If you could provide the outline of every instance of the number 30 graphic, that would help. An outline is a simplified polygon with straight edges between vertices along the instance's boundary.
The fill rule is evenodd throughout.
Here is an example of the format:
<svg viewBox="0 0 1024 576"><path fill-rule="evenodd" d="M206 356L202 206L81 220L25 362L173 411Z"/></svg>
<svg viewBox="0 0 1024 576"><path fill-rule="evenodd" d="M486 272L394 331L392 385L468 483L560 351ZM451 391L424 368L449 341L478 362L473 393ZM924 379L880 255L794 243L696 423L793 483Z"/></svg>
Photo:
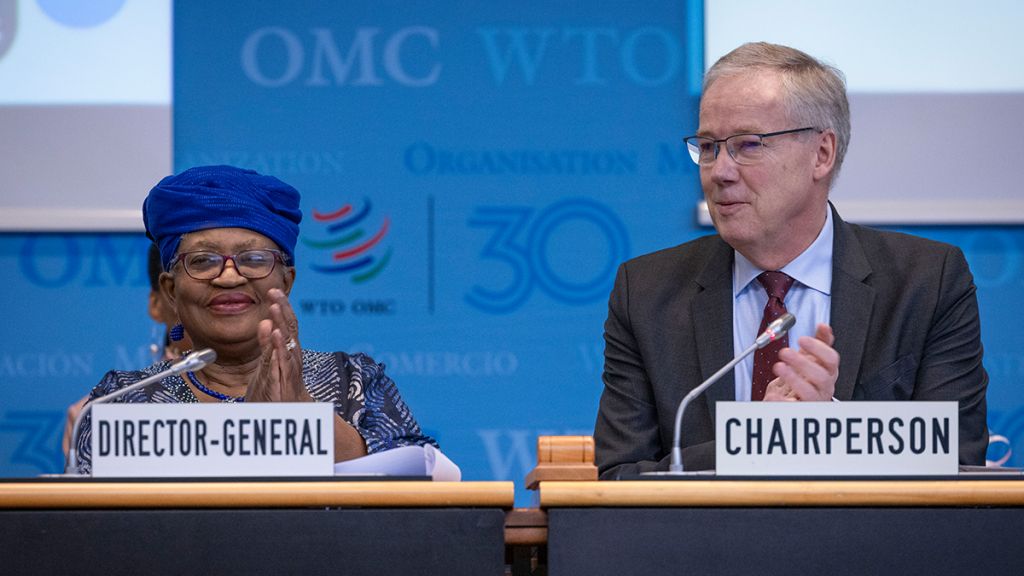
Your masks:
<svg viewBox="0 0 1024 576"><path fill-rule="evenodd" d="M528 299L535 285L555 300L569 304L583 304L607 297L616 267L629 256L629 238L624 224L608 207L593 200L579 198L560 201L538 212L532 207L478 207L468 222L471 227L494 229L493 233L480 252L481 259L496 261L509 270L510 278L504 286L495 289L476 284L466 295L466 300L476 308L492 313L506 313L516 310ZM573 246L564 246L564 236L555 235L565 224L576 226L582 223L595 227L607 244L607 253L600 271L583 279L567 277L564 272L555 270L549 257L552 249L578 251L581 257L589 251L600 249L600 243L580 242Z"/></svg>

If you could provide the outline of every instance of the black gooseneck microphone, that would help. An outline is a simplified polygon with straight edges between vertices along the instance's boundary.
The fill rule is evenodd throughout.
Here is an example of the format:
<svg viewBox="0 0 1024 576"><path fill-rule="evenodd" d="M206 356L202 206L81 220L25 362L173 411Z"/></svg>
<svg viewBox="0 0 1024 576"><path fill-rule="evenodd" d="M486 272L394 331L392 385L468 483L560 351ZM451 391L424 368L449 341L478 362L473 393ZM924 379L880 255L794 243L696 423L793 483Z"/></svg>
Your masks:
<svg viewBox="0 0 1024 576"><path fill-rule="evenodd" d="M66 473L72 475L77 475L77 445L80 424L84 416L96 404L109 402L130 392L141 388L169 376L191 371L199 370L216 360L218 354L213 350L209 348L193 352L173 364L165 370L111 393L93 400L85 405L74 421L67 462Z"/></svg>
<svg viewBox="0 0 1024 576"><path fill-rule="evenodd" d="M675 416L673 443L669 470L667 474L680 474L684 472L682 461L681 440L681 424L684 411L691 401L720 379L737 364L752 353L786 334L794 326L796 319L791 313L785 313L767 326L766 330L757 337L754 343L702 383L687 394L680 403Z"/></svg>

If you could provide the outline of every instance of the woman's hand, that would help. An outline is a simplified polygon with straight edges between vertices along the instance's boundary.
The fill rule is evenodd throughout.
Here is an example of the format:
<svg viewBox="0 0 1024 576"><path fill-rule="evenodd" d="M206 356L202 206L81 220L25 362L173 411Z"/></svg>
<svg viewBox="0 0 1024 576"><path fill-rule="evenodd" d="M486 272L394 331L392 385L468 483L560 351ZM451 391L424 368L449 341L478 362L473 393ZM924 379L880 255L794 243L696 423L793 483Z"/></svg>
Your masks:
<svg viewBox="0 0 1024 576"><path fill-rule="evenodd" d="M247 389L246 401L257 402L313 402L302 380L302 351L298 338L298 324L296 316L284 292L277 288L271 288L266 295L270 300L270 318L262 320L258 326L257 334L262 353L261 361L256 377Z"/></svg>
<svg viewBox="0 0 1024 576"><path fill-rule="evenodd" d="M271 318L262 320L258 327L258 336L262 352L262 360L255 379L247 389L246 400L254 402L313 402L302 380L302 351L298 339L298 321L284 291L274 288L268 291L268 296L271 300L270 312ZM334 424L334 448L335 462L351 459L366 454L365 442L354 428L335 413L333 418Z"/></svg>

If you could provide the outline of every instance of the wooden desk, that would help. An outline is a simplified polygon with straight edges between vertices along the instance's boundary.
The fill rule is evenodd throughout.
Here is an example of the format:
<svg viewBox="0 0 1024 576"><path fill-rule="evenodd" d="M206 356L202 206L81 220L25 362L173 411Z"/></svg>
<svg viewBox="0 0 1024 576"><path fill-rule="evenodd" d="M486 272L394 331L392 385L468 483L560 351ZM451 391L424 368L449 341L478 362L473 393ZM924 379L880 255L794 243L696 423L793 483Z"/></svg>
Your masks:
<svg viewBox="0 0 1024 576"><path fill-rule="evenodd" d="M7 574L185 574L503 574L505 561L504 528L505 512L513 506L514 490L512 482L326 481L217 482L0 482L0 572Z"/></svg>
<svg viewBox="0 0 1024 576"><path fill-rule="evenodd" d="M885 481L687 480L596 482L541 482L539 502L548 515L548 566L550 575L674 573L717 574L1024 574L1024 547L1019 544L1024 530L1024 480Z"/></svg>

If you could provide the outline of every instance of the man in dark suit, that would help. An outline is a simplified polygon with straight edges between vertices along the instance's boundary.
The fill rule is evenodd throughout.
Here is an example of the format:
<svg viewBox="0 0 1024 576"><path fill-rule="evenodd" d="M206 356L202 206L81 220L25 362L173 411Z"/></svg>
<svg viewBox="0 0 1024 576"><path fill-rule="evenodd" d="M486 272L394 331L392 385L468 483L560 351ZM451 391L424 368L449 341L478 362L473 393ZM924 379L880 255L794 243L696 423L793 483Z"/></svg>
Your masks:
<svg viewBox="0 0 1024 576"><path fill-rule="evenodd" d="M770 314L781 306L798 317L785 346L766 359L749 358L689 406L682 422L683 466L690 470L714 468L714 402L721 400L809 401L884 400L958 400L960 459L963 464L983 464L987 445L986 402L987 375L983 367L979 315L972 277L961 251L953 246L901 234L878 231L844 222L828 201L828 192L840 168L850 137L849 111L842 73L797 50L772 44L746 44L720 59L705 75L698 134L686 140L691 155L700 168L701 185L718 234L634 259L620 266L611 297L605 331L604 387L595 429L596 459L603 479L667 469L676 409L684 395L752 343Z"/></svg>

